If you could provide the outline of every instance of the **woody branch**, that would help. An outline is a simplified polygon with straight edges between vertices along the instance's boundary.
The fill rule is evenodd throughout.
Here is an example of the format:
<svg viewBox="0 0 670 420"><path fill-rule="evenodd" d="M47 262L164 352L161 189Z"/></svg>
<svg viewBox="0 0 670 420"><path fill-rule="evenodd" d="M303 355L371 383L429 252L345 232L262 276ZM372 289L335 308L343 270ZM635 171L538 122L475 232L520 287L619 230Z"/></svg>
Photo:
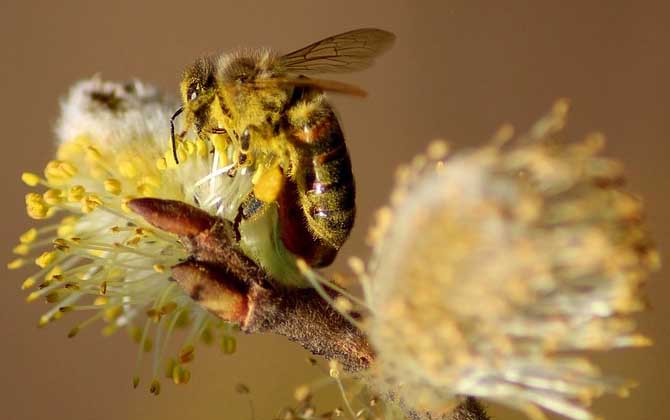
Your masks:
<svg viewBox="0 0 670 420"><path fill-rule="evenodd" d="M313 354L336 360L349 372L357 372L368 368L374 357L374 353L363 332L353 325L312 289L284 288L272 280L264 270L239 251L235 245L235 234L231 223L182 202L150 198L142 198L129 201L129 207L154 227L177 235L190 253L189 259L172 267L172 277L191 297L214 315L227 322L238 324L244 333L273 333L282 335L302 346ZM483 420L488 419L478 402L468 397L451 415L451 420ZM409 412L410 417L421 418L417 414ZM337 297L337 292L330 290L331 297Z"/></svg>

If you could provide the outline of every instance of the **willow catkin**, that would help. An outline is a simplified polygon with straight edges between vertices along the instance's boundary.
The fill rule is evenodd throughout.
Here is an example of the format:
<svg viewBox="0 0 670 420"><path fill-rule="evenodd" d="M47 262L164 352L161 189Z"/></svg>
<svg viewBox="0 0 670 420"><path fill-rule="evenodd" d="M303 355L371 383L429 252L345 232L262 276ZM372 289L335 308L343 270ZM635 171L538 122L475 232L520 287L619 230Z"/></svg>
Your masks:
<svg viewBox="0 0 670 420"><path fill-rule="evenodd" d="M475 396L513 406L536 418L542 418L540 407L574 419L594 418L588 407L593 398L605 392L626 393L631 383L602 375L581 351L646 345L649 341L637 333L629 315L644 308L640 286L647 274L658 266L658 258L643 226L641 201L620 189L622 177L620 164L597 155L604 142L598 134L571 145L555 139L564 124L566 105L562 101L525 136L510 142L494 141L491 145L435 161L435 151L447 151L443 146L433 145L427 154L399 171L399 184L392 198L392 205L380 211L379 224L370 232L375 254L367 272L373 289L368 298L372 313L368 333L378 356L372 372L377 387L415 412L437 417L450 411L461 395Z"/></svg>

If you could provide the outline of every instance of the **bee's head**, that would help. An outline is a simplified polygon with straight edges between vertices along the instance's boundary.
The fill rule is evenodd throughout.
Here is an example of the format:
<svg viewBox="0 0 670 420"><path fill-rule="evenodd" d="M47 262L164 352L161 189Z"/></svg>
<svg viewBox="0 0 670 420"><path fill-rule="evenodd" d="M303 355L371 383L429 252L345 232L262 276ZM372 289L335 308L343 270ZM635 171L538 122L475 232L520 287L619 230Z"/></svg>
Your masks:
<svg viewBox="0 0 670 420"><path fill-rule="evenodd" d="M210 57L205 57L198 60L186 69L183 76L181 84L181 94L183 106L188 123L194 123L198 133L205 126L209 117L209 108L216 95L215 82L215 65L214 60Z"/></svg>

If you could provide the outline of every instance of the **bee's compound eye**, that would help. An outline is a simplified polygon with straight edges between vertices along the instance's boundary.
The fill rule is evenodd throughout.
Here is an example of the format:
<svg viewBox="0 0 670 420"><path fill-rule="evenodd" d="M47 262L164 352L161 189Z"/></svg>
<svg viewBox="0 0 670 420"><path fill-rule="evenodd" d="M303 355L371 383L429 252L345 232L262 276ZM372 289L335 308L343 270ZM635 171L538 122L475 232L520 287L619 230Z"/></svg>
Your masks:
<svg viewBox="0 0 670 420"><path fill-rule="evenodd" d="M198 93L199 89L197 85L191 85L188 90L187 93L187 97L189 101L193 101L198 98Z"/></svg>

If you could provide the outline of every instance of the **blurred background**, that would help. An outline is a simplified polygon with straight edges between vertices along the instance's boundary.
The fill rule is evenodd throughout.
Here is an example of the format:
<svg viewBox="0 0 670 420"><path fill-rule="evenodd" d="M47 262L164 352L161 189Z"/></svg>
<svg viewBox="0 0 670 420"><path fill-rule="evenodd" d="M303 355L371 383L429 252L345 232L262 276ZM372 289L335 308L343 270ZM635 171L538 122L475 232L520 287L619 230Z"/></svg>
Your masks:
<svg viewBox="0 0 670 420"><path fill-rule="evenodd" d="M200 55L230 50L240 46L268 46L287 52L322 38L354 28L376 26L397 33L397 45L370 70L340 78L365 87L371 95L364 100L333 96L344 126L357 179L359 217L352 237L334 267L343 270L346 255L367 255L364 238L375 208L384 204L391 187L394 168L423 150L432 138L448 138L457 149L482 144L502 122L511 122L521 131L547 110L558 97L572 98L572 114L567 132L576 139L595 129L608 135L607 154L624 160L631 189L645 197L651 229L664 257L670 242L670 155L670 6L664 2L561 2L409 1L195 1L66 1L3 1L0 5L0 48L2 52L1 109L5 151L0 155L3 199L2 252L8 262L16 237L32 224L25 214L23 196L28 189L18 180L22 171L40 171L54 151L52 128L59 111L58 100L75 80L98 73L111 80L137 78L157 84L165 93L176 94L181 69ZM294 387L323 376L319 370L305 363L306 353L285 339L271 336L239 337L238 353L227 357L215 348L198 351L190 385L178 387L165 383L160 397L149 395L146 380L136 391L130 386L137 347L123 333L103 340L95 327L70 340L65 337L70 325L67 320L38 331L35 324L46 306L41 303L26 304L20 286L28 271L7 271L1 284L0 329L5 335L0 350L3 362L0 401L5 419L59 418L68 419L251 419L247 398L234 392L236 382L249 386L257 420L267 420L291 400ZM663 272L653 277L648 288L652 309L640 317L641 328L657 342L652 349L612 352L597 358L606 371L639 380L640 387L626 401L608 397L599 401L595 410L610 420L630 419L643 420L670 417L666 399L670 383L670 287ZM492 407L494 419L513 419L523 415ZM332 404L341 405L333 392Z"/></svg>

